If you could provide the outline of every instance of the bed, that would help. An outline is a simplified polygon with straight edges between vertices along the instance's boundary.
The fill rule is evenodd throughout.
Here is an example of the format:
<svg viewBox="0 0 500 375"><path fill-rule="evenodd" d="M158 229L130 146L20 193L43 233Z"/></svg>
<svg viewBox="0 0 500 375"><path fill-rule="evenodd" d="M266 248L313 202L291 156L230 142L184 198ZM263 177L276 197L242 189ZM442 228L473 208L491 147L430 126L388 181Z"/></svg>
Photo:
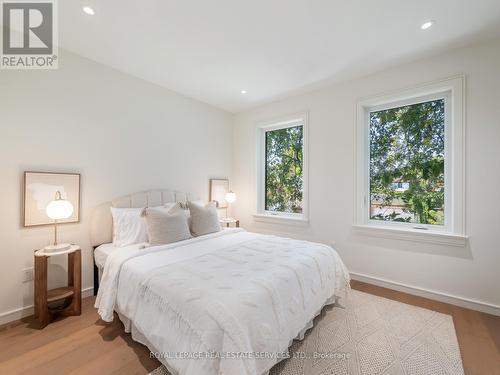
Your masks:
<svg viewBox="0 0 500 375"><path fill-rule="evenodd" d="M339 296L343 296L348 287L349 275L339 256L331 247L321 244L247 232L240 228L234 228L166 245L148 247L143 244L114 248L111 244L111 218L107 216L111 205L122 207L145 207L188 199L188 195L166 191L152 191L130 195L106 204L97 209L92 222L92 241L96 247L95 260L99 285L95 306L103 321L112 321L116 313L133 339L147 346L172 374L265 374L278 362L287 357L289 344L295 339L302 339L305 332L325 305L333 304Z"/></svg>

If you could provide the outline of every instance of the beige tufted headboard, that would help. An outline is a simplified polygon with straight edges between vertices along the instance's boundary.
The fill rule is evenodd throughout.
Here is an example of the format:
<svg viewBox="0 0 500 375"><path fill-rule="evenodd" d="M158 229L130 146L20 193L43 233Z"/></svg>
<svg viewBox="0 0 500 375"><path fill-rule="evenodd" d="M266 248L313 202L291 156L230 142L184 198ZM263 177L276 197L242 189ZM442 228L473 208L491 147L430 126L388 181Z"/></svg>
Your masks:
<svg viewBox="0 0 500 375"><path fill-rule="evenodd" d="M152 190L135 193L115 199L110 202L103 203L94 209L92 216L90 232L91 238L91 245L95 247L105 243L112 243L112 234L113 228L111 212L109 207L133 208L150 207L163 205L170 202L185 202L188 200L195 200L196 198L189 195L189 194L176 191L166 190Z"/></svg>

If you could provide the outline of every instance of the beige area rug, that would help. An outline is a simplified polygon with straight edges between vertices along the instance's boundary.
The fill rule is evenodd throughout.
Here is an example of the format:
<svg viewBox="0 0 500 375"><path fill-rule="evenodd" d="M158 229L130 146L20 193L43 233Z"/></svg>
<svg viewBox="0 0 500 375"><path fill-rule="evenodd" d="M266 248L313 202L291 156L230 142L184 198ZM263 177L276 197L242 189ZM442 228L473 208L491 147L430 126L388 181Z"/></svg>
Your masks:
<svg viewBox="0 0 500 375"><path fill-rule="evenodd" d="M343 374L354 375L377 374L404 375L460 374L464 373L458 344L451 316L387 299L358 291L352 290L346 303L347 309L330 306L324 308L322 312L315 320L314 326L302 341L295 341L290 348L290 354L299 353L299 355L281 362L271 369L270 375L324 375ZM169 375L168 371L162 365L150 375Z"/></svg>

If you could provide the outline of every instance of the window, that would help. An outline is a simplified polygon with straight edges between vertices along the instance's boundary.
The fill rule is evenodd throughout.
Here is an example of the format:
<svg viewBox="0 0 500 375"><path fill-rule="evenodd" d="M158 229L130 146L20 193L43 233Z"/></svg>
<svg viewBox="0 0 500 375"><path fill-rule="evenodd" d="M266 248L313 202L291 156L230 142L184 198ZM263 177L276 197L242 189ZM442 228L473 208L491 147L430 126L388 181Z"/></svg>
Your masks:
<svg viewBox="0 0 500 375"><path fill-rule="evenodd" d="M443 226L445 221L445 126L446 120L445 109L448 105L448 93L443 93L442 97L423 102L369 112L370 140L370 219L374 220L436 225Z"/></svg>
<svg viewBox="0 0 500 375"><path fill-rule="evenodd" d="M361 101L358 105L357 152L357 207L357 226L414 232L422 232L417 237L422 238L422 233L464 235L465 231L463 198L464 194L463 107L463 76L390 95Z"/></svg>
<svg viewBox="0 0 500 375"><path fill-rule="evenodd" d="M264 124L259 127L261 147L261 154L259 160L259 177L258 182L259 186L258 207L258 216L272 216L276 218L282 218L296 220L303 220L306 216L307 209L306 202L307 187L306 138L306 115L294 116L287 119Z"/></svg>
<svg viewBox="0 0 500 375"><path fill-rule="evenodd" d="M273 130L265 131L265 210L274 212L295 213L301 214L303 210L302 204L303 196L303 125L299 125Z"/></svg>

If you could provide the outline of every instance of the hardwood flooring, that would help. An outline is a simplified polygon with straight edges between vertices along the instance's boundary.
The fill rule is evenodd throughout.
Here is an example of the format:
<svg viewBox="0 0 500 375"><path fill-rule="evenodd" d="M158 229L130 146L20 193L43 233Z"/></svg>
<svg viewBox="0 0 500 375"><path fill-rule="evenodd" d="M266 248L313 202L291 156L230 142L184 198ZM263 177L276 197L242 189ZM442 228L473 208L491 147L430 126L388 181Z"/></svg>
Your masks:
<svg viewBox="0 0 500 375"><path fill-rule="evenodd" d="M36 329L33 320L29 318L0 327L0 374L101 374L146 374L160 365L156 359L151 359L147 348L133 341L129 334L124 333L123 327L117 319L109 324L101 321L93 307L94 297L83 299L81 316L63 318L52 323L42 330ZM365 283L353 281L352 287L358 290L448 314L453 317L462 356L465 373L471 375L500 375L500 317L490 315L380 287Z"/></svg>

